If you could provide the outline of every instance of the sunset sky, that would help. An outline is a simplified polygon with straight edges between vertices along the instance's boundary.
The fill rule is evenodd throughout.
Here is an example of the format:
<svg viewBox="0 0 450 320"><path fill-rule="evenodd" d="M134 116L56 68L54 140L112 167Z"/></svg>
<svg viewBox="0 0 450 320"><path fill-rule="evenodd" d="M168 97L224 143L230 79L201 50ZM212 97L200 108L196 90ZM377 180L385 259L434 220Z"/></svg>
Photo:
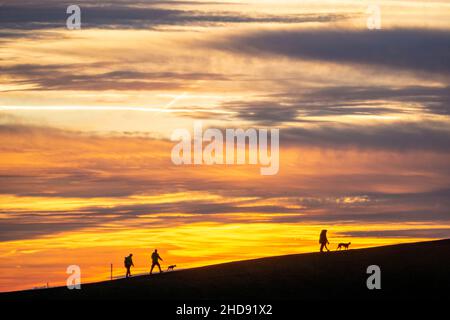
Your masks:
<svg viewBox="0 0 450 320"><path fill-rule="evenodd" d="M108 280L110 264L114 265L114 276L124 276L123 257L133 252L136 273L148 272L151 250L158 248L166 266L173 263L182 268L275 255L317 251L320 229L328 229L332 250L338 242L351 241L353 248L450 237L450 0L421 1L311 0L198 0L192 1L123 0L42 0L0 1L0 292L46 285L65 285L67 265L80 265L83 282ZM273 176L260 176L259 165L176 166L171 162L172 131L181 128L190 130L199 119L205 128L280 128L280 172ZM81 7L81 30L66 29L66 8L73 3ZM368 5L380 5L382 30L367 29Z"/></svg>

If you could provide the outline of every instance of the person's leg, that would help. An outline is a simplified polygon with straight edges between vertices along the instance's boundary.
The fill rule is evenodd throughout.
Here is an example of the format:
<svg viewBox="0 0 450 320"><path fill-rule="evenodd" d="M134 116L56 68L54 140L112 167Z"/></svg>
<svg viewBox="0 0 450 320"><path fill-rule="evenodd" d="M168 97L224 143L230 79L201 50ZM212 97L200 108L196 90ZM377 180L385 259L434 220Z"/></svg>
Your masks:
<svg viewBox="0 0 450 320"><path fill-rule="evenodd" d="M323 249L325 245L324 243L321 243L320 250L320 252L323 252Z"/></svg>
<svg viewBox="0 0 450 320"><path fill-rule="evenodd" d="M159 269L159 272L162 273L162 271L159 263L158 261L157 265Z"/></svg>
<svg viewBox="0 0 450 320"><path fill-rule="evenodd" d="M150 273L151 275L154 268L155 264L153 263L152 262L151 271L150 269Z"/></svg>

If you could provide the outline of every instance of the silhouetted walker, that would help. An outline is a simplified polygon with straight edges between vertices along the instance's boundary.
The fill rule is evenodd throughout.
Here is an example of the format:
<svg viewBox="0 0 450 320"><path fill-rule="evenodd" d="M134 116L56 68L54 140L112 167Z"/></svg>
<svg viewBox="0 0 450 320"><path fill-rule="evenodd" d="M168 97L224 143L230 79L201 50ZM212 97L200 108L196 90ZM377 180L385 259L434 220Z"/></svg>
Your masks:
<svg viewBox="0 0 450 320"><path fill-rule="evenodd" d="M157 266L159 269L160 273L162 273L161 266L160 268L159 260L163 261L163 260L159 255L157 251L157 249L155 249L151 256L152 260L152 264L150 272L151 275L155 266Z"/></svg>
<svg viewBox="0 0 450 320"><path fill-rule="evenodd" d="M327 230L322 230L320 234L320 237L319 242L321 246L320 247L320 252L323 252L324 247L328 252L331 251L327 248L327 244L329 244L329 242L327 238Z"/></svg>
<svg viewBox="0 0 450 320"><path fill-rule="evenodd" d="M132 254L128 255L130 256L125 257L124 262L125 267L127 271L126 272L126 278L131 277L131 273L130 269L133 265L134 268L134 265L132 259Z"/></svg>

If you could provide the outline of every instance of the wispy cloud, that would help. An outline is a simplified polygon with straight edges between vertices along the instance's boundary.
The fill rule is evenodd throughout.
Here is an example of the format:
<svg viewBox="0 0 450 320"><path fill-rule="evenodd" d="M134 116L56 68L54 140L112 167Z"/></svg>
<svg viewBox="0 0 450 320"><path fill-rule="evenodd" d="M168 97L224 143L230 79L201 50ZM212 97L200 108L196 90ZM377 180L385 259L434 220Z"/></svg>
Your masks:
<svg viewBox="0 0 450 320"><path fill-rule="evenodd" d="M392 29L376 31L367 30L319 29L299 29L297 30L269 30L237 35L214 42L210 42L210 46L223 50L244 54L273 55L284 56L294 59L307 59L337 63L346 63L377 66L416 72L426 72L449 76L450 64L448 57L450 53L450 32L446 30L420 29Z"/></svg>
<svg viewBox="0 0 450 320"><path fill-rule="evenodd" d="M262 182L257 169L245 168L206 167L199 171L194 168L174 168L170 162L171 142L141 137L91 134L18 124L0 125L0 139L10 142L0 147L3 156L0 162L0 190L3 240L31 237L116 223L126 225L139 217L142 225L154 223L157 215L165 214L165 222L212 221L225 223L234 221L288 223L310 222L325 223L336 223L348 221L369 222L397 221L414 222L448 221L449 190L448 185L448 153L439 153L449 147L440 146L436 151L423 145L410 147L408 153L398 139L398 132L385 136L386 128L378 128L377 135L370 137L365 128L349 133L331 132L327 135L299 141L305 132L282 144L282 171L268 183L278 187L270 188ZM363 151L341 149L342 145L331 142L342 139L348 144L360 143ZM382 139L396 140L391 145ZM412 132L421 133L415 127ZM414 141L419 139L405 136Z"/></svg>
<svg viewBox="0 0 450 320"><path fill-rule="evenodd" d="M316 126L309 128L291 128L284 130L282 137L284 143L295 145L316 146L334 148L342 147L347 148L370 149L391 150L396 152L411 150L425 150L445 153L450 151L450 132L446 123L420 122L394 122L387 124L361 125L330 124L321 126Z"/></svg>
<svg viewBox="0 0 450 320"><path fill-rule="evenodd" d="M11 66L0 66L0 71L2 75L9 78L8 83L18 85L28 85L28 89L17 89L15 90L26 91L31 90L35 91L44 90L48 91L59 90L73 90L90 91L113 90L123 91L126 90L150 91L165 90L182 90L190 87L189 81L208 79L212 81L230 81L227 77L223 75L211 73L191 72L152 72L125 70L120 70L105 72L98 71L94 73L95 68L101 68L102 64L62 64L58 65L52 64L27 64L23 65L18 64ZM92 71L89 73L82 72L87 69Z"/></svg>
<svg viewBox="0 0 450 320"><path fill-rule="evenodd" d="M210 11L199 9L169 9L168 7L178 2L163 2L159 1L140 4L129 2L114 2L109 1L100 3L89 1L81 5L82 9L83 28L130 29L147 29L162 26L207 26L228 24L271 23L293 24L315 22L328 22L346 19L355 15L330 13L326 14L293 14L281 15L257 13L251 14L242 13L237 10L233 11L222 11L218 10ZM39 30L57 28L65 29L65 22L67 18L66 10L67 6L58 2L57 4L46 1L39 4L4 4L0 13L0 26L5 29L24 30ZM178 3L179 4L200 5L207 5L208 3L200 2Z"/></svg>

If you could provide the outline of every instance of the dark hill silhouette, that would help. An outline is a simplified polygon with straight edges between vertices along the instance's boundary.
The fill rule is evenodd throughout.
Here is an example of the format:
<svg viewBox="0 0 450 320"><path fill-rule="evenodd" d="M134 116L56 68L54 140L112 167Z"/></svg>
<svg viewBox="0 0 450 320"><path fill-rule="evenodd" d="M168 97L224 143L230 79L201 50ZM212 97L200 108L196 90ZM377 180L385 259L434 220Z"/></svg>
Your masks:
<svg viewBox="0 0 450 320"><path fill-rule="evenodd" d="M338 252L299 254L228 263L161 274L82 285L82 290L69 290L64 287L42 290L35 290L0 294L0 300L17 299L157 299L167 300L228 299L270 299L361 299L370 298L381 299L398 298L402 299L417 298L450 298L450 240L435 241L379 247ZM366 286L366 268L373 264L381 266L381 290L369 291Z"/></svg>

